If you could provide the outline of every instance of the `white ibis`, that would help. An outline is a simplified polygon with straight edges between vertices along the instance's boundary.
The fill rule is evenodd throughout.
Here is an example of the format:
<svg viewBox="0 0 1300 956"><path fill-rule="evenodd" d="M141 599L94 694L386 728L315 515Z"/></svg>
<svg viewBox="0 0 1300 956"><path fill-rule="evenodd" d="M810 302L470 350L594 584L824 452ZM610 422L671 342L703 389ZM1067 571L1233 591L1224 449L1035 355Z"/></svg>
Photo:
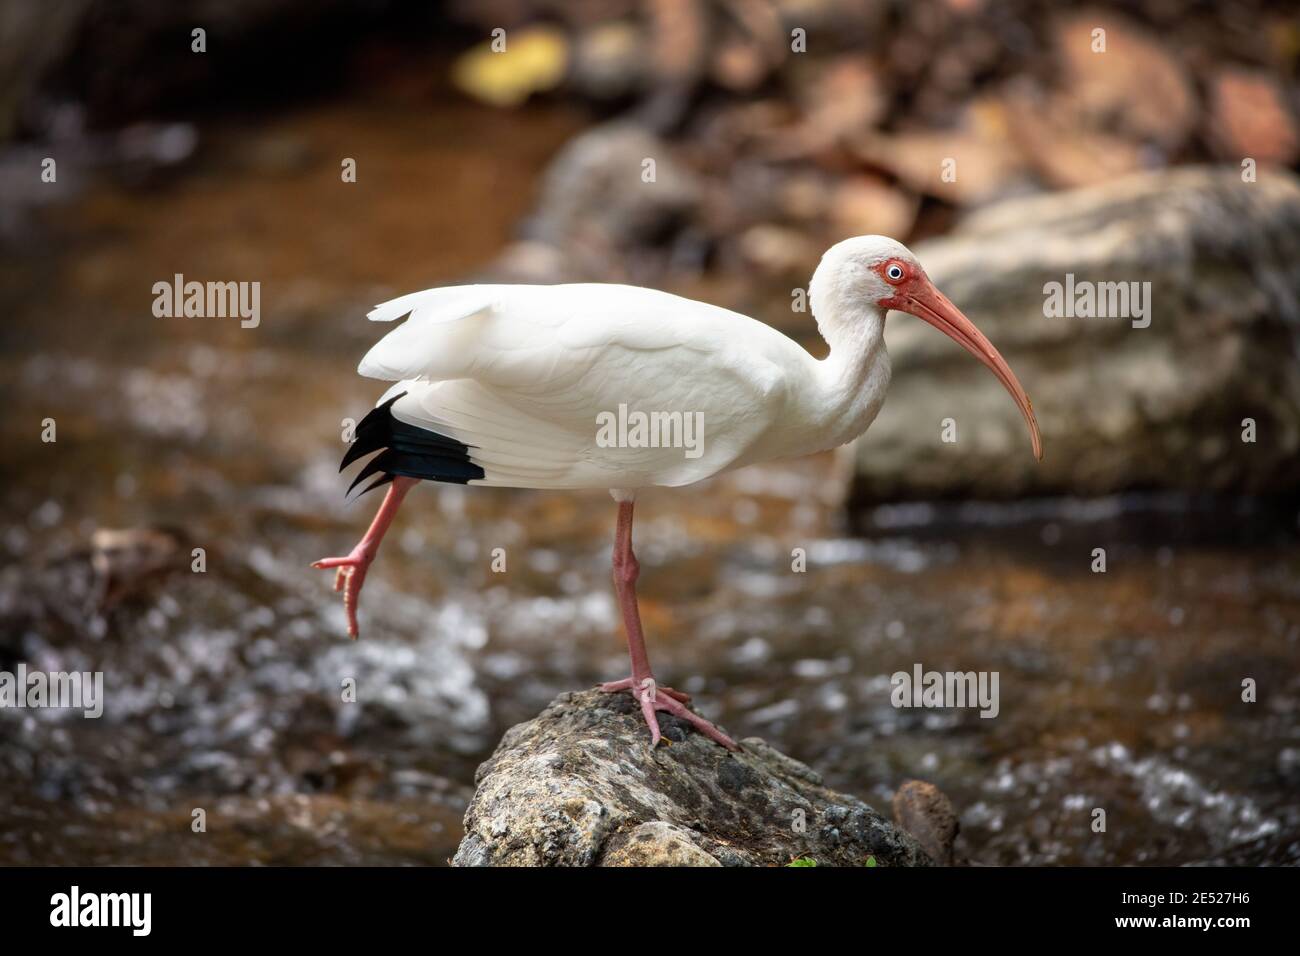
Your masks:
<svg viewBox="0 0 1300 956"><path fill-rule="evenodd" d="M741 466L835 448L863 434L882 406L891 372L882 334L888 309L911 313L943 331L985 364L1010 392L1028 424L1035 456L1042 458L1041 439L1029 399L1005 361L983 334L936 288L907 247L884 236L863 236L840 242L825 253L810 282L810 307L831 352L818 361L792 340L759 321L722 308L649 289L616 284L482 285L436 288L403 296L374 308L368 318L386 322L410 316L372 348L358 367L361 375L396 382L361 423L340 468L373 453L352 486L378 475L364 491L392 482L369 530L348 555L315 561L314 568L336 569L335 590L343 590L349 633L356 638L358 595L382 539L407 492L421 480L536 489L608 489L618 504L612 572L631 658L631 676L601 685L608 692L629 691L639 703L655 746L660 739L657 711L676 715L729 749L737 744L688 708L689 696L657 683L647 657L635 591L639 567L631 544L636 491L651 486L683 486Z"/></svg>

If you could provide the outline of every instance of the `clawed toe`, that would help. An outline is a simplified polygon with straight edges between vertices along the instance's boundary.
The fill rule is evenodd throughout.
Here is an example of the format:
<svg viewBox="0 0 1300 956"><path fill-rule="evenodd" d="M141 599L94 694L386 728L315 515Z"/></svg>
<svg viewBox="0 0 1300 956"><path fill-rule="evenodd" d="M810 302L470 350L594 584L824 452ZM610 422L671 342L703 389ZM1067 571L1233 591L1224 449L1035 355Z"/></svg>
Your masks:
<svg viewBox="0 0 1300 956"><path fill-rule="evenodd" d="M334 591L343 593L349 636L356 640L359 634L357 610L360 593L371 559L362 554L353 553L347 556L326 558L313 562L312 567L325 570L336 569L334 584Z"/></svg>
<svg viewBox="0 0 1300 956"><path fill-rule="evenodd" d="M665 712L689 722L695 730L732 751L740 751L739 745L710 722L692 712L686 705L690 703L690 695L656 684L652 677L644 679L635 688L632 677L600 684L599 689L606 692L629 691L640 704L643 716L651 733L651 747L657 746L662 736L655 711Z"/></svg>
<svg viewBox="0 0 1300 956"><path fill-rule="evenodd" d="M600 691L608 693L632 690L632 677L619 680L601 683L598 687ZM666 686L656 685L657 692L668 696L684 704L691 704L692 698L690 694Z"/></svg>
<svg viewBox="0 0 1300 956"><path fill-rule="evenodd" d="M655 708L672 714L687 721L699 732L732 751L737 751L741 749L739 745L710 722L695 714L680 702L673 698L660 695L655 702Z"/></svg>

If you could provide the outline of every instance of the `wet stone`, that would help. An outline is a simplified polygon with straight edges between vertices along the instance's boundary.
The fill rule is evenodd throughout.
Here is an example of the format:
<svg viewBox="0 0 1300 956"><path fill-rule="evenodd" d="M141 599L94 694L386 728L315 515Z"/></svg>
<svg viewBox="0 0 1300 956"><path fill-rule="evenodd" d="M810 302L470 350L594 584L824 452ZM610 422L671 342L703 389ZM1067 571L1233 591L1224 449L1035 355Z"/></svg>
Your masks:
<svg viewBox="0 0 1300 956"><path fill-rule="evenodd" d="M478 787L465 818L466 835L452 863L461 866L735 866L784 865L798 857L811 857L821 865L861 866L874 854L879 865L919 866L932 863L915 840L859 800L823 787L808 768L752 737L734 754L696 733L652 749L641 714L594 690L561 695L537 717L510 730L477 775ZM583 760L555 760L556 754L583 754ZM848 829L826 824L830 819L857 824Z"/></svg>

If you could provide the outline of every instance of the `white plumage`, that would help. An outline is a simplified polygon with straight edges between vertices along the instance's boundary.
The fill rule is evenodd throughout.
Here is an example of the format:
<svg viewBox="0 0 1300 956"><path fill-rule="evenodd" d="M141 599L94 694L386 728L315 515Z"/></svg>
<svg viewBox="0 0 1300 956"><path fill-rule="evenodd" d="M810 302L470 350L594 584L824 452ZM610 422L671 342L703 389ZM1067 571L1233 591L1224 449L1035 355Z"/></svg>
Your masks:
<svg viewBox="0 0 1300 956"><path fill-rule="evenodd" d="M996 349L932 284L908 249L888 237L870 236L845 241L829 249L810 282L808 301L831 353L820 361L773 328L726 309L648 289L619 285L477 285L433 289L404 296L376 307L368 317L386 323L408 316L365 355L358 372L395 383L361 424L342 465L370 456L357 479L392 484L366 536L347 556L323 559L315 567L337 569L335 588L343 591L350 634L357 636L356 604L366 572L406 493L422 479L541 489L605 488L619 501L613 570L631 658L631 677L601 685L607 691L631 691L651 731L652 744L661 738L656 712L669 711L724 747L736 748L731 738L687 708L688 696L656 684L646 653L635 593L638 565L632 550L632 515L637 488L686 485L734 467L836 447L864 432L882 406L891 373L882 333L889 309L910 312L942 330L983 362L1011 392L1029 425L1035 454L1041 457L1040 437L1028 398ZM649 432L623 428L636 416L658 420L662 426Z"/></svg>
<svg viewBox="0 0 1300 956"><path fill-rule="evenodd" d="M406 392L391 408L398 420L435 431L470 446L470 459L486 471L475 483L533 488L625 488L687 484L732 467L783 454L803 454L839 437L808 431L830 407L820 387L825 369L800 346L767 325L729 310L650 289L610 284L547 285L481 285L431 289L382 304L369 314L372 320L389 321L409 312L409 318L373 347L358 366L361 375L398 382L379 401ZM630 411L694 414L703 425L700 457L687 458L680 447L602 447L598 442L598 415L616 413L621 405Z"/></svg>

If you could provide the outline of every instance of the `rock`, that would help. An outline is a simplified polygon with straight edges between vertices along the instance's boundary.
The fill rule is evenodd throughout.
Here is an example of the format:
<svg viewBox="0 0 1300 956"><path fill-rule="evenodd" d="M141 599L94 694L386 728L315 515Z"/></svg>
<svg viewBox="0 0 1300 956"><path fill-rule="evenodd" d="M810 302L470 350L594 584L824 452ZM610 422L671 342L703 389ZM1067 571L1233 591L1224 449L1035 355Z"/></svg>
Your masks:
<svg viewBox="0 0 1300 956"><path fill-rule="evenodd" d="M675 824L657 821L640 824L611 843L602 861L602 866L670 866L721 867L721 863L696 845L692 832Z"/></svg>
<svg viewBox="0 0 1300 956"><path fill-rule="evenodd" d="M896 792L892 802L895 823L915 837L933 861L946 865L953 864L955 840L959 830L959 820L948 798L933 784L917 780L908 780L903 783Z"/></svg>
<svg viewBox="0 0 1300 956"><path fill-rule="evenodd" d="M733 754L693 732L687 723L661 715L665 741L652 751L645 725L630 696L592 691L563 694L535 719L511 728L476 774L477 789L465 818L466 835L452 862L460 866L719 866L784 865L801 856L823 865L861 866L873 855L879 865L919 866L932 863L917 841L855 798L827 789L814 771L756 738L743 739L744 752Z"/></svg>
<svg viewBox="0 0 1300 956"><path fill-rule="evenodd" d="M613 280L635 277L621 275L619 270L641 258L654 259L656 247L668 247L700 200L701 188L694 172L677 158L671 145L637 124L619 121L594 127L569 141L552 161L544 176L538 205L526 228L526 238L562 250L571 274Z"/></svg>
<svg viewBox="0 0 1300 956"><path fill-rule="evenodd" d="M931 278L997 345L1033 399L1044 438L1045 460L1035 463L1019 411L994 376L962 349L918 320L895 315L885 331L895 374L882 414L856 446L851 498L857 502L962 496L1006 498L1029 494L1098 494L1138 488L1286 494L1300 482L1300 185L1286 171L1261 169L1258 182L1245 183L1237 170L1190 169L1133 176L1106 186L1002 202L970 217L950 236L915 247ZM1077 282L1150 282L1149 326L1142 319L1047 317L1045 285L1066 282L1069 274ZM942 442L943 422L952 418L957 441ZM1254 421L1255 442L1242 441L1246 419Z"/></svg>
<svg viewBox="0 0 1300 956"><path fill-rule="evenodd" d="M110 608L150 579L167 570L183 566L180 536L168 529L145 528L111 529L99 527L93 534L91 540L91 562L98 584L98 605L104 609Z"/></svg>

